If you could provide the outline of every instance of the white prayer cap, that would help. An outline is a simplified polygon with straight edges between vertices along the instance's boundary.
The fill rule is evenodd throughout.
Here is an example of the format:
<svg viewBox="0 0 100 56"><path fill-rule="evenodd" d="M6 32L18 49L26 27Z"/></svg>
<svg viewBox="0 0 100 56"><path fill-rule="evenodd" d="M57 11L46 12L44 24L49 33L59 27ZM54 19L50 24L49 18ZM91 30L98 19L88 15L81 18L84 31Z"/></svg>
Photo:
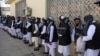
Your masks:
<svg viewBox="0 0 100 56"><path fill-rule="evenodd" d="M60 16L60 19L63 20L67 17L64 16Z"/></svg>
<svg viewBox="0 0 100 56"><path fill-rule="evenodd" d="M26 16L21 16L24 17Z"/></svg>
<svg viewBox="0 0 100 56"><path fill-rule="evenodd" d="M33 17L30 16L27 18L31 19Z"/></svg>
<svg viewBox="0 0 100 56"><path fill-rule="evenodd" d="M51 17L48 17L48 19L53 21L53 17L49 16Z"/></svg>
<svg viewBox="0 0 100 56"><path fill-rule="evenodd" d="M47 18L44 18L44 20L47 20Z"/></svg>
<svg viewBox="0 0 100 56"><path fill-rule="evenodd" d="M43 20L47 20L47 18L43 18Z"/></svg>

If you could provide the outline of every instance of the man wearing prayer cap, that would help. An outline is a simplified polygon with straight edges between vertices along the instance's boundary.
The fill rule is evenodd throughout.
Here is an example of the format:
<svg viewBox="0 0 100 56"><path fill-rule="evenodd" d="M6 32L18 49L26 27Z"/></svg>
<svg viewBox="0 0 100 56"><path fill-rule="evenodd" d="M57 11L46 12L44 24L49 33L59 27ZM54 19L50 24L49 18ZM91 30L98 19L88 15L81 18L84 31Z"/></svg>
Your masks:
<svg viewBox="0 0 100 56"><path fill-rule="evenodd" d="M60 16L59 18L60 22L58 30L59 41L58 52L61 54L63 54L63 56L70 56L70 50L71 46L70 48L71 42L70 29L70 27L68 23L68 19L68 18L64 16ZM66 19L67 21L67 22L65 21Z"/></svg>
<svg viewBox="0 0 100 56"><path fill-rule="evenodd" d="M48 42L49 51L49 55L51 56L55 56L56 55L55 52L55 48L57 48L58 35L57 34L57 29L54 22L53 17L48 17L48 24L47 31L48 37L46 39L47 44Z"/></svg>

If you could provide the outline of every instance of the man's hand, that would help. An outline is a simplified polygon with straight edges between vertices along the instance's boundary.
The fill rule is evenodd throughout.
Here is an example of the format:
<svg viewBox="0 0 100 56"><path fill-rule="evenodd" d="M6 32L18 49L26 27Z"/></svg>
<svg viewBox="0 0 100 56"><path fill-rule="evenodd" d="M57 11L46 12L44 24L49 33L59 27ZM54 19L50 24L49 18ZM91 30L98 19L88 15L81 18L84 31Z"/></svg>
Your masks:
<svg viewBox="0 0 100 56"><path fill-rule="evenodd" d="M58 34L59 37L62 37L62 34Z"/></svg>
<svg viewBox="0 0 100 56"><path fill-rule="evenodd" d="M76 35L81 36L83 35L79 33L75 33L77 34Z"/></svg>

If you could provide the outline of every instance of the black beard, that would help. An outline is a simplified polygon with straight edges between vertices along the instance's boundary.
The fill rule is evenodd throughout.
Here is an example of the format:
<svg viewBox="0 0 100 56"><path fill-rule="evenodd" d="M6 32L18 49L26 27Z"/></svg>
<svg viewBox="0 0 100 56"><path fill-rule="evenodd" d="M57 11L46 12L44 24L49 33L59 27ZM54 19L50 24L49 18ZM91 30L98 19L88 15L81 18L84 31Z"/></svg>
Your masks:
<svg viewBox="0 0 100 56"><path fill-rule="evenodd" d="M79 24L76 24L77 27Z"/></svg>

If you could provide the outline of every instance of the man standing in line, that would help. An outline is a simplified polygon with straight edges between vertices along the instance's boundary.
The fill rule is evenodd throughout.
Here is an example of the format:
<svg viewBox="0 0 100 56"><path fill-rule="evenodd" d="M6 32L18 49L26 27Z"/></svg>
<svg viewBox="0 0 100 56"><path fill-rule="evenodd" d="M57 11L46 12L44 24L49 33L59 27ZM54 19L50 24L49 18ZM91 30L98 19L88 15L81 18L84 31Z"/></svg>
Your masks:
<svg viewBox="0 0 100 56"><path fill-rule="evenodd" d="M46 40L47 44L48 42L49 52L49 56L55 56L56 55L55 52L55 48L57 48L58 35L57 34L57 29L55 25L54 21L52 17L49 17L48 20L48 27L47 28L48 36Z"/></svg>
<svg viewBox="0 0 100 56"><path fill-rule="evenodd" d="M85 42L82 41L82 38L84 26L82 23L81 19L79 18L75 18L74 21L74 25L75 23L72 34L74 36L71 38L74 38L75 46L76 48L75 53L79 56L83 56L84 52L85 47L84 49Z"/></svg>
<svg viewBox="0 0 100 56"><path fill-rule="evenodd" d="M70 56L70 52L71 44L71 38L70 31L70 27L68 23L69 20L68 17L62 16L59 17L60 22L58 30L59 41L58 52L62 54L64 55L62 56ZM65 22L66 21L68 22Z"/></svg>
<svg viewBox="0 0 100 56"><path fill-rule="evenodd" d="M86 27L86 34L87 35L83 36L83 41L87 42L86 43L86 50L84 56L98 56L99 55L100 47L100 26L93 20L93 16L91 15L87 15L84 17L84 21L85 21L87 26Z"/></svg>

